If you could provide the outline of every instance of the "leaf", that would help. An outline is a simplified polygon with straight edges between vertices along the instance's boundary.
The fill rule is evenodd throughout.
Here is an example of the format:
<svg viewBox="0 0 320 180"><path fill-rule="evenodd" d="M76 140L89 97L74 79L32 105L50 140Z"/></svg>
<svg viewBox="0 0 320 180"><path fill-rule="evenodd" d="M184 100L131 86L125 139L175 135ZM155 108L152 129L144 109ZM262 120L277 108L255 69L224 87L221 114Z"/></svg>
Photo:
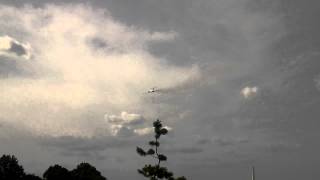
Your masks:
<svg viewBox="0 0 320 180"><path fill-rule="evenodd" d="M147 153L148 155L152 155L156 153L155 152L153 149L149 149Z"/></svg>
<svg viewBox="0 0 320 180"><path fill-rule="evenodd" d="M155 134L155 138L158 139L160 138L161 134Z"/></svg>
<svg viewBox="0 0 320 180"><path fill-rule="evenodd" d="M160 131L161 134L164 135L168 133L168 130L166 128L162 128Z"/></svg>
<svg viewBox="0 0 320 180"><path fill-rule="evenodd" d="M160 145L160 143L155 141L150 141L149 144L151 146L155 146L159 147Z"/></svg>
<svg viewBox="0 0 320 180"><path fill-rule="evenodd" d="M158 119L153 123L153 125L155 129L163 127L162 126L161 121Z"/></svg>
<svg viewBox="0 0 320 180"><path fill-rule="evenodd" d="M141 148L137 147L136 150L138 154L142 156L146 156L148 154Z"/></svg>
<svg viewBox="0 0 320 180"><path fill-rule="evenodd" d="M166 161L167 159L167 157L165 155L161 154L159 154L158 157L159 160L162 161Z"/></svg>

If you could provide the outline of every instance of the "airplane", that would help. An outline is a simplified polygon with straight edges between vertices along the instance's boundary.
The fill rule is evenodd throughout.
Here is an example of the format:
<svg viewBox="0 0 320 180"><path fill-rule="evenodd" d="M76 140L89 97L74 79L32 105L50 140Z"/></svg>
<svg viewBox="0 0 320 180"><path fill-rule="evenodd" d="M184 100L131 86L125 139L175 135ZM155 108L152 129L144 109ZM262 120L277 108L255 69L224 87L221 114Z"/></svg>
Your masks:
<svg viewBox="0 0 320 180"><path fill-rule="evenodd" d="M160 90L155 88L157 87L154 87L150 89L146 92L149 93L154 93L159 91Z"/></svg>

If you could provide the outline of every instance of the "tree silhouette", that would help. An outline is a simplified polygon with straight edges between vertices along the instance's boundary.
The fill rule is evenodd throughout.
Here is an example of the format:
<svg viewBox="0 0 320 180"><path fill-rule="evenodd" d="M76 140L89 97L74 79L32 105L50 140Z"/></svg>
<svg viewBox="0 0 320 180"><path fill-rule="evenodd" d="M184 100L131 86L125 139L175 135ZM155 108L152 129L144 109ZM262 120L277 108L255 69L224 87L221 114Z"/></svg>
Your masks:
<svg viewBox="0 0 320 180"><path fill-rule="evenodd" d="M77 167L77 168L71 171L71 172L73 179L78 180L107 180L106 178L102 176L100 172L94 167L88 163L80 163Z"/></svg>
<svg viewBox="0 0 320 180"><path fill-rule="evenodd" d="M21 180L25 175L23 167L18 164L18 161L16 157L14 156L7 155L3 155L0 159L0 179L3 180Z"/></svg>
<svg viewBox="0 0 320 180"><path fill-rule="evenodd" d="M97 169L88 163L80 163L74 170L70 171L67 169L59 165L50 166L44 173L43 176L43 180L107 180ZM32 174L25 174L23 167L18 164L18 159L14 156L7 155L3 155L0 159L0 180L42 180L42 178Z"/></svg>
<svg viewBox="0 0 320 180"><path fill-rule="evenodd" d="M51 166L44 172L43 177L46 180L71 180L72 178L71 174L68 169L65 168L59 165L53 165L55 166Z"/></svg>
<svg viewBox="0 0 320 180"><path fill-rule="evenodd" d="M43 179L35 175L31 174L28 174L24 176L23 180L41 180Z"/></svg>
<svg viewBox="0 0 320 180"><path fill-rule="evenodd" d="M166 167L162 167L161 164L162 161L167 161L167 157L159 152L160 142L159 143L160 138L162 135L166 135L169 131L167 129L163 127L161 122L158 118L157 120L153 122L154 131L155 135L154 136L155 140L154 141L150 141L149 144L152 147L147 151L146 151L139 147L136 148L137 153L141 156L150 156L156 159L156 161L155 165L147 164L141 169L138 169L138 172L143 175L143 176L152 180L164 179L171 180L187 180L185 179L187 178L183 177L174 178L174 174L167 169Z"/></svg>

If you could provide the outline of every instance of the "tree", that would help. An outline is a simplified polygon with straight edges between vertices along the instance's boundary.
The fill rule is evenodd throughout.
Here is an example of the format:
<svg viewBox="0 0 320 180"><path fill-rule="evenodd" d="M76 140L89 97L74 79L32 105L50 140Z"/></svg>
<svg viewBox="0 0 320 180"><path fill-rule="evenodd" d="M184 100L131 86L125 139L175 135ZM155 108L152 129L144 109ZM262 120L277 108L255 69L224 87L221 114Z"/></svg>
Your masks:
<svg viewBox="0 0 320 180"><path fill-rule="evenodd" d="M164 179L171 180L187 180L185 179L187 178L183 177L174 178L174 174L167 169L166 167L162 167L161 164L162 161L167 161L167 157L159 152L160 142L159 143L160 138L162 135L166 135L169 131L167 129L163 127L161 122L158 118L157 120L153 122L154 131L155 135L154 136L155 140L149 142L150 148L150 149L146 151L139 147L136 148L137 153L141 156L150 156L157 160L156 161L155 165L147 164L141 169L138 169L138 172L143 175L143 176L152 180Z"/></svg>
<svg viewBox="0 0 320 180"><path fill-rule="evenodd" d="M41 178L35 175L31 174L28 174L24 176L23 180L43 180Z"/></svg>
<svg viewBox="0 0 320 180"><path fill-rule="evenodd" d="M55 166L51 166L44 172L43 177L46 180L71 180L72 178L71 173L65 168L59 165L53 165Z"/></svg>
<svg viewBox="0 0 320 180"><path fill-rule="evenodd" d="M88 163L80 163L75 169L70 172L69 170L59 165L50 166L44 173L43 176L43 180L107 180L107 178L103 177L99 171L94 167ZM13 156L7 155L3 155L0 159L0 180L42 180L42 178L32 174L25 174L23 167L18 164L18 160Z"/></svg>
<svg viewBox="0 0 320 180"><path fill-rule="evenodd" d="M77 167L77 168L71 171L72 177L76 180L107 180L106 178L102 176L100 172L94 167L88 163L80 163Z"/></svg>
<svg viewBox="0 0 320 180"><path fill-rule="evenodd" d="M3 155L0 159L0 179L3 180L21 180L24 176L25 175L23 167L18 164L18 161L16 157L14 156L7 155Z"/></svg>

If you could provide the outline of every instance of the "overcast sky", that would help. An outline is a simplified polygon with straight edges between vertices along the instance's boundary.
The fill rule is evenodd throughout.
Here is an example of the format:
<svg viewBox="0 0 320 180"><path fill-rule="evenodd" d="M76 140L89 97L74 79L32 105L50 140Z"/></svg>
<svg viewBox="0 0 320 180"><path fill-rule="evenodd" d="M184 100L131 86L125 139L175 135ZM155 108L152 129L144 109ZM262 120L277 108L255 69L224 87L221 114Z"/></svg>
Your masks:
<svg viewBox="0 0 320 180"><path fill-rule="evenodd" d="M163 138L162 152L168 155L169 161L165 164L177 174L195 180L217 179L222 180L245 180L250 178L250 167L255 165L257 179L289 180L319 179L320 121L320 35L320 1L314 0L115 0L0 0L0 154L15 154L28 172L40 175L51 165L60 164L72 170L79 162L86 161L94 165L109 179L142 179L136 170L149 161L136 155L135 146L145 146L148 140L152 138L152 121L159 117L169 129L169 135ZM153 86L159 91L153 95L146 93Z"/></svg>

